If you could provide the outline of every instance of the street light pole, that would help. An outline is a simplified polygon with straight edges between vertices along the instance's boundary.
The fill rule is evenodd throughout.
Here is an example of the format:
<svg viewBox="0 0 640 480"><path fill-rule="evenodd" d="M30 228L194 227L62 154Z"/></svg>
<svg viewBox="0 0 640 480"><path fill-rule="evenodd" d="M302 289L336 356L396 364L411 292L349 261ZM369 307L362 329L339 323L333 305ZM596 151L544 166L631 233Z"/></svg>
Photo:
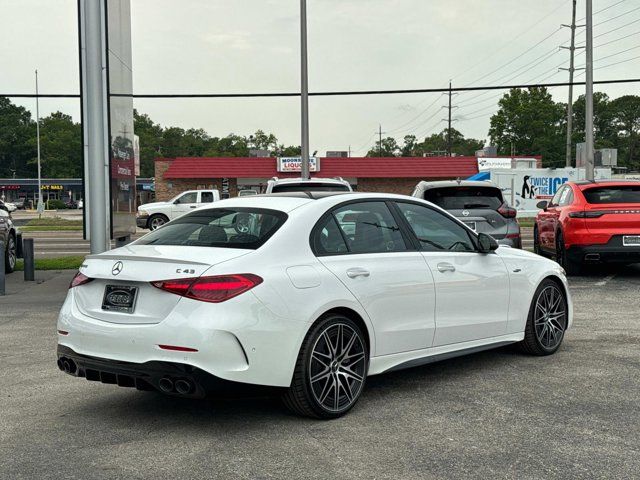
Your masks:
<svg viewBox="0 0 640 480"><path fill-rule="evenodd" d="M308 78L307 55L307 27L306 0L300 0L300 27L301 37L300 41L301 45L301 158L301 179L309 179L309 123L308 100Z"/></svg>
<svg viewBox="0 0 640 480"><path fill-rule="evenodd" d="M35 79L36 101L36 125L37 147L37 162L38 184L38 192L37 211L40 216L43 213L44 209L41 180L41 149L40 145L39 106L38 72L39 71L35 70Z"/></svg>
<svg viewBox="0 0 640 480"><path fill-rule="evenodd" d="M592 7L592 0L586 0L586 67L585 118L585 147L586 152L585 165L585 178L590 181L594 181L594 144L593 113L593 30Z"/></svg>

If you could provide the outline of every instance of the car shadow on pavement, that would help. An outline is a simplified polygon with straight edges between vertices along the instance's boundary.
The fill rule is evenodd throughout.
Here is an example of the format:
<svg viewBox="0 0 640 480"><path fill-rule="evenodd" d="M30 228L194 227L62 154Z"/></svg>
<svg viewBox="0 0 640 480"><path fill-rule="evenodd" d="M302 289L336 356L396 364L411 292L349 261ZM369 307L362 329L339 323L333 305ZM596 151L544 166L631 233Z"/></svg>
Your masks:
<svg viewBox="0 0 640 480"><path fill-rule="evenodd" d="M125 425L132 421L156 423L161 420L167 423L209 428L213 425L220 427L242 424L248 426L251 422L260 423L276 420L285 421L290 420L298 422L300 418L286 409L280 399L284 389L248 386L237 392L212 393L206 399L190 399L165 395L159 392L143 392L121 388L110 394L106 389L114 386L97 384L91 387L105 389L81 404L77 413L82 416L102 417L105 422L113 422L116 417ZM387 401L379 395L392 391L395 397L404 393L415 394L416 390L437 391L440 383L449 384L493 371L507 368L518 358L526 358L514 347L508 346L376 376L368 378L360 403L354 410L388 407Z"/></svg>

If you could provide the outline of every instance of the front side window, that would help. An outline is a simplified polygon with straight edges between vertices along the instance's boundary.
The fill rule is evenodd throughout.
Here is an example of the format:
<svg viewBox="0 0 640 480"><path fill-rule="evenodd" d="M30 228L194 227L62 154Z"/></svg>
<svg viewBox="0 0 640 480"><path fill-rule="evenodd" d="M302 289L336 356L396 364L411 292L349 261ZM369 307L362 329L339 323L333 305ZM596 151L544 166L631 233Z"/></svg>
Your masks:
<svg viewBox="0 0 640 480"><path fill-rule="evenodd" d="M175 202L176 204L180 204L197 203L197 192L188 192L179 197Z"/></svg>
<svg viewBox="0 0 640 480"><path fill-rule="evenodd" d="M137 240L134 244L143 245L162 245L237 248L248 249L256 249L266 242L284 222L288 216L283 212L265 209L237 208L227 208L225 209L214 209L198 210L177 219Z"/></svg>
<svg viewBox="0 0 640 480"><path fill-rule="evenodd" d="M420 242L422 251L475 251L475 247L471 239L469 232L462 226L450 218L437 211L425 206L409 203L397 203L400 210Z"/></svg>
<svg viewBox="0 0 640 480"><path fill-rule="evenodd" d="M363 202L345 205L331 212L333 217L349 252L354 254L392 252L405 251L407 248L398 225L384 202ZM328 224L326 228L332 228Z"/></svg>

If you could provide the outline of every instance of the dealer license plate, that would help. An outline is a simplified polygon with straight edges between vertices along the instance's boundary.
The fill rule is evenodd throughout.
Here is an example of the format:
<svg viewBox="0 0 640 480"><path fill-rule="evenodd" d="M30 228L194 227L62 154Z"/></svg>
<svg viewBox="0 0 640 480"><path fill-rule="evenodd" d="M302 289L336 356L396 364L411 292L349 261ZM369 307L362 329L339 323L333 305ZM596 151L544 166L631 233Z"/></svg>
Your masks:
<svg viewBox="0 0 640 480"><path fill-rule="evenodd" d="M626 246L640 246L640 235L626 235L628 236L623 236L623 245Z"/></svg>
<svg viewBox="0 0 640 480"><path fill-rule="evenodd" d="M132 313L134 309L138 291L138 287L119 285L106 285L102 306L102 310L114 311L126 313Z"/></svg>

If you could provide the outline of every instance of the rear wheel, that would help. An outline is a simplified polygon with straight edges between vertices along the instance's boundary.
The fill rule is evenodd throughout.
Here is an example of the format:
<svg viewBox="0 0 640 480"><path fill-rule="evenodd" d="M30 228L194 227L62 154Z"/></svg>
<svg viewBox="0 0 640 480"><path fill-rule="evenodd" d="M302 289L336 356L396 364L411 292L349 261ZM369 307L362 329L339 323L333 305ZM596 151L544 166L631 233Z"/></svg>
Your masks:
<svg viewBox="0 0 640 480"><path fill-rule="evenodd" d="M169 220L165 215L159 214L154 214L149 218L148 222L149 228L150 230L154 230L160 227L169 221Z"/></svg>
<svg viewBox="0 0 640 480"><path fill-rule="evenodd" d="M8 235L5 253L5 273L10 273L14 272L16 266L17 256L17 245L14 233L12 233Z"/></svg>
<svg viewBox="0 0 640 480"><path fill-rule="evenodd" d="M563 236L561 232L558 232L556 239L556 260L564 269L567 275L578 275L581 270L581 264L570 259L567 254L567 250L566 250Z"/></svg>
<svg viewBox="0 0 640 480"><path fill-rule="evenodd" d="M568 320L568 303L563 289L554 280L546 279L540 285L536 291L530 308L525 331L525 338L519 345L524 352L540 356L549 355L555 353L562 343Z"/></svg>
<svg viewBox="0 0 640 480"><path fill-rule="evenodd" d="M341 315L328 315L312 328L303 342L296 364L292 383L284 398L285 405L297 414L316 418L331 419L343 415L355 405L363 389L367 375L369 356L364 336L358 325L350 319Z"/></svg>

